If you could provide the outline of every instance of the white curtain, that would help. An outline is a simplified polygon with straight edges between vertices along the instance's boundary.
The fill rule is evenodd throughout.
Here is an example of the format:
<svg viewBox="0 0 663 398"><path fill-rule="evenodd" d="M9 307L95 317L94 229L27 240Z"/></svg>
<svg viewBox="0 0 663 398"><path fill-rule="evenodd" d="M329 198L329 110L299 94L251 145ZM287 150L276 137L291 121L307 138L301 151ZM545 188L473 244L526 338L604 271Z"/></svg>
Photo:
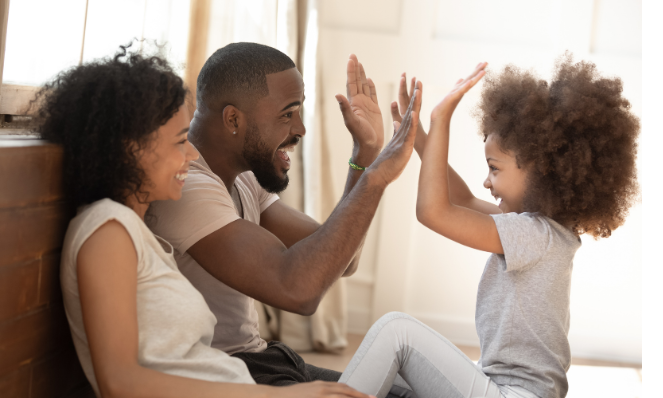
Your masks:
<svg viewBox="0 0 663 398"><path fill-rule="evenodd" d="M187 74L190 86L206 59L216 50L232 42L247 41L256 42L277 48L291 57L303 75L306 89L306 101L303 108L303 115L307 133L293 155L294 160L290 173L290 186L280 196L285 203L307 214L322 223L332 211L334 206L326 143L321 121L322 111L322 99L318 45L318 0L192 0L192 22L189 45L189 63L198 69ZM278 339L299 351L338 351L346 346L347 315L345 281L340 280L329 289L314 315L306 317L283 311L258 303L256 307L260 316L260 334L265 339ZM200 29L207 30L207 35L201 34ZM204 47L197 51L192 46Z"/></svg>

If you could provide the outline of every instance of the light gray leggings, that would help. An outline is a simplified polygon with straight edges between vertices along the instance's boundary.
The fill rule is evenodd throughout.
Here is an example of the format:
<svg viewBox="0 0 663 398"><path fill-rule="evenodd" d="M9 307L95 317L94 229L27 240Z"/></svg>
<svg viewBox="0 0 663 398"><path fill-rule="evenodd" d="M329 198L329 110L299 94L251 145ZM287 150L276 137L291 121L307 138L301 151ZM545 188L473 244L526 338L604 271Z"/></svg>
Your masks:
<svg viewBox="0 0 663 398"><path fill-rule="evenodd" d="M419 321L407 314L392 312L379 319L370 329L339 381L345 383L361 392L383 398L387 395L392 384L406 388L410 387L418 398L473 398L536 397L529 392L517 387L499 387L486 376L473 362L448 340Z"/></svg>

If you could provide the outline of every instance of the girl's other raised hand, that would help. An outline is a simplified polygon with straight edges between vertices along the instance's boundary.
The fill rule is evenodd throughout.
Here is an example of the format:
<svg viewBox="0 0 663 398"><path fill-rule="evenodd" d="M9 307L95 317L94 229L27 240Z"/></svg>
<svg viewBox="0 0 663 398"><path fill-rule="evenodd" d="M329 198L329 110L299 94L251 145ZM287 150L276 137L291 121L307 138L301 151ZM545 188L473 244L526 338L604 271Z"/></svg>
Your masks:
<svg viewBox="0 0 663 398"><path fill-rule="evenodd" d="M476 67L466 78L458 80L451 91L444 98L433 110L431 116L432 121L439 119L449 121L456 107L466 92L470 90L485 74L485 69L487 65L487 62L481 62Z"/></svg>
<svg viewBox="0 0 663 398"><path fill-rule="evenodd" d="M409 93L407 86L407 79L405 71L401 76L399 85L398 102L394 100L391 104L391 111L393 120L400 123L405 115L405 114L410 103L417 83L416 77L411 78ZM423 151L425 147L427 135L420 120L418 123L414 147L420 158L423 154Z"/></svg>

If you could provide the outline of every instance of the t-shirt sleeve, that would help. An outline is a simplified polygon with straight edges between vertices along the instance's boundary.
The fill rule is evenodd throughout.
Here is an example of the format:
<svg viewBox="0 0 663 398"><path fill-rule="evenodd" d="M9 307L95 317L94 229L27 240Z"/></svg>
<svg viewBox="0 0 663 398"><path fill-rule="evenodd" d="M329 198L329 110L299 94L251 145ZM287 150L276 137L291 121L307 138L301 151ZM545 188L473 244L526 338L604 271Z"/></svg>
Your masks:
<svg viewBox="0 0 663 398"><path fill-rule="evenodd" d="M264 212L269 206L279 199L278 195L267 191L261 187L256 178L251 172L247 172L247 183L251 184L251 189L255 192L258 199L260 213Z"/></svg>
<svg viewBox="0 0 663 398"><path fill-rule="evenodd" d="M240 218L237 214L231 197L226 189L218 182L212 178L201 173L194 175L190 174L183 190L181 199L177 201L170 200L154 202L150 207L149 213L146 217L146 222L153 232L170 242L178 252L183 253L200 240L215 231Z"/></svg>
<svg viewBox="0 0 663 398"><path fill-rule="evenodd" d="M526 270L536 265L542 258L550 246L551 236L550 226L543 217L537 216L527 213L519 214L515 213L493 215L504 252L506 267L506 271L521 271Z"/></svg>

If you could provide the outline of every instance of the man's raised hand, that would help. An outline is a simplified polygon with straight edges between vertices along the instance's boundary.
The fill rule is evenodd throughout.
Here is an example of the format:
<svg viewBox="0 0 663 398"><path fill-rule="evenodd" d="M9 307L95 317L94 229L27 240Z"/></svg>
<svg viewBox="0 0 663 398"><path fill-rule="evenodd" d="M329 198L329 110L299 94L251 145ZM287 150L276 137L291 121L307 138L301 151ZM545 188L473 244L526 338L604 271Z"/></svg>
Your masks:
<svg viewBox="0 0 663 398"><path fill-rule="evenodd" d="M410 158L413 150L416 133L419 125L419 119L422 97L422 86L421 82L416 82L409 104L401 121L394 121L394 134L391 140L380 154L369 170L376 173L388 184L394 181L402 172Z"/></svg>
<svg viewBox="0 0 663 398"><path fill-rule="evenodd" d="M353 157L354 163L364 167L370 166L379 154L384 142L384 130L381 112L378 105L375 85L371 79L366 77L364 68L353 53L348 60L347 69L347 82L346 86L347 98L341 94L337 94L335 97L339 104L345 123L354 140Z"/></svg>

